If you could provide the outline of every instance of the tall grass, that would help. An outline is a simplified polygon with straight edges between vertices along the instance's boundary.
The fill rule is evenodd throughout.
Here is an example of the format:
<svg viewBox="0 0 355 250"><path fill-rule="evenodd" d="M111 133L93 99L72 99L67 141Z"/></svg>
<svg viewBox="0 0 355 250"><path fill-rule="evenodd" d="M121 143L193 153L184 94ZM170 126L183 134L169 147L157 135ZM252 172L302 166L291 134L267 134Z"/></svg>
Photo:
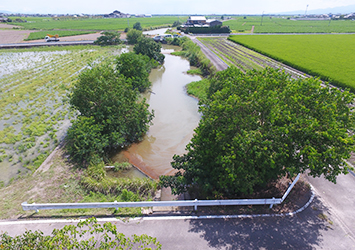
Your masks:
<svg viewBox="0 0 355 250"><path fill-rule="evenodd" d="M174 52L171 54L186 57L189 61L191 66L195 66L201 69L202 72L204 76L206 76L212 74L216 71L215 67L213 65L203 52L201 50L199 46L191 41L191 40L187 38L183 38L185 39L181 41L180 46L182 47L182 51Z"/></svg>

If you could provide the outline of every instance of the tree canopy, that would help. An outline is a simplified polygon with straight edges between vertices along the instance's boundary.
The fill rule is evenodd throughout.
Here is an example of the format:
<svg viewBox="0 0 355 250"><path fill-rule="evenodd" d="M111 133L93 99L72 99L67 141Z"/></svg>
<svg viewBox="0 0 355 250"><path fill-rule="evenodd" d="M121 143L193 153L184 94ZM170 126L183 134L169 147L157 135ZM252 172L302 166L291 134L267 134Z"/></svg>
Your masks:
<svg viewBox="0 0 355 250"><path fill-rule="evenodd" d="M139 37L136 44L133 49L135 53L145 55L149 57L150 58L155 60L161 64L164 62L165 57L161 52L161 44L156 42L151 38L140 36L142 37Z"/></svg>
<svg viewBox="0 0 355 250"><path fill-rule="evenodd" d="M68 130L67 141L67 148L71 156L77 161L89 164L92 159L97 156L101 158L105 156L106 152L110 149L122 147L138 140L148 131L149 124L154 115L148 111L148 104L143 100L138 102L138 96L137 91L132 88L131 80L116 72L110 64L104 64L86 70L81 73L77 82L74 86L69 100L71 107L81 112L77 120L73 122L73 126Z"/></svg>
<svg viewBox="0 0 355 250"><path fill-rule="evenodd" d="M116 32L102 32L103 35L97 38L97 40L93 43L95 44L103 46L108 45L117 45L123 42L120 39L120 33Z"/></svg>
<svg viewBox="0 0 355 250"><path fill-rule="evenodd" d="M131 44L132 45L137 43L138 39L138 38L142 37L142 31L141 31L134 29L130 29L127 33L127 40L128 44Z"/></svg>
<svg viewBox="0 0 355 250"><path fill-rule="evenodd" d="M251 193L257 188L263 187L272 180L277 179L288 174L292 175L305 172L314 177L323 175L328 181L336 182L336 176L342 173L347 173L347 165L344 160L348 158L355 145L354 126L354 114L352 104L355 96L351 93L322 85L321 81L313 78L295 80L283 72L268 68L262 71L250 71L245 74L234 66L224 71L218 73L212 78L207 100L202 102L200 108L203 115L192 139L187 148L187 153L181 156L174 155L173 168L180 170L173 176L165 176L161 177L162 186L170 186L175 194L195 189L199 190L200 196L210 198L235 197L241 194Z"/></svg>
<svg viewBox="0 0 355 250"><path fill-rule="evenodd" d="M133 25L133 29L138 30L142 31L140 30L142 30L141 23L140 22L137 22Z"/></svg>
<svg viewBox="0 0 355 250"><path fill-rule="evenodd" d="M148 89L151 85L149 78L149 74L152 68L157 66L159 64L152 60L147 56L139 55L132 52L128 52L130 53L125 53L121 54L121 56L117 58L116 63L116 68L120 74L124 75L126 79L131 79L132 87L139 90L139 92L143 92Z"/></svg>

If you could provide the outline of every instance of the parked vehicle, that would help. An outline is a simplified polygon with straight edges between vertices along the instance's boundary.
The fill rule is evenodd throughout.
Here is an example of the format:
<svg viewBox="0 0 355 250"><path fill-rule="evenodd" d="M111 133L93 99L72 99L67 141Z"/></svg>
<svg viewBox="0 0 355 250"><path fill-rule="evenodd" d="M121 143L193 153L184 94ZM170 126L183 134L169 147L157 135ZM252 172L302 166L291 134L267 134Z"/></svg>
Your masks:
<svg viewBox="0 0 355 250"><path fill-rule="evenodd" d="M165 37L163 36L156 36L152 39L157 42L162 42L162 43L166 42L165 39Z"/></svg>
<svg viewBox="0 0 355 250"><path fill-rule="evenodd" d="M54 35L47 34L47 36L45 36L45 41L48 42L54 41L56 42L60 40L59 37L59 35L58 34Z"/></svg>

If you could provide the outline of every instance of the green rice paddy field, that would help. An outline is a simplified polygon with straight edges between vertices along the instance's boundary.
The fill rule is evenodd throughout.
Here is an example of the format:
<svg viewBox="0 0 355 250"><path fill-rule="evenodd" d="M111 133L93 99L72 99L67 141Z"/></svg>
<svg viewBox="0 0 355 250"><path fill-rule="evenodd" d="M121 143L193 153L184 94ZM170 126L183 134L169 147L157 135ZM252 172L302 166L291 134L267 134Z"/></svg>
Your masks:
<svg viewBox="0 0 355 250"><path fill-rule="evenodd" d="M97 31L108 30L119 30L123 31L128 25L131 29L135 23L140 21L142 28L147 30L164 26L165 27L171 26L175 21L185 22L188 17L168 16L156 16L149 18L137 18L133 17L128 19L124 18L90 18L68 19L60 19L58 20L47 17L46 18L40 17L36 17L20 18L21 20L25 20L28 22L13 22L12 24L20 26L26 29L51 30L55 29L70 30L93 30ZM14 20L17 18L13 18Z"/></svg>
<svg viewBox="0 0 355 250"><path fill-rule="evenodd" d="M275 16L235 16L230 20L226 21L222 24L229 26L233 32L241 32L250 33L253 26L254 26L254 33L355 33L355 21L349 20L319 20L315 21L311 20L293 20L289 17Z"/></svg>
<svg viewBox="0 0 355 250"><path fill-rule="evenodd" d="M351 34L346 34L342 35L238 35L230 36L229 40L235 42L253 50L261 53L288 65L311 75L320 77L323 80L329 81L332 84L343 87L347 87L355 92L355 35Z"/></svg>
<svg viewBox="0 0 355 250"><path fill-rule="evenodd" d="M74 47L53 47L16 50L0 50L0 173L0 186L8 183L10 179L36 170L63 137L70 123L70 119L76 116L75 112L70 110L66 101L67 95L72 85L76 80L79 73L90 65L110 58L120 53L123 48L119 47L78 46Z"/></svg>

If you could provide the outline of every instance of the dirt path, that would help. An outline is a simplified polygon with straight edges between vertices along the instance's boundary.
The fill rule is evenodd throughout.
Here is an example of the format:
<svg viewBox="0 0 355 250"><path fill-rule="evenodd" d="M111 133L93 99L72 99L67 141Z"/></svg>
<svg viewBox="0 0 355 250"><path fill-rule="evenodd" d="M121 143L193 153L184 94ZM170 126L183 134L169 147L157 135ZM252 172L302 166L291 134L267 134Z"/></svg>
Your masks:
<svg viewBox="0 0 355 250"><path fill-rule="evenodd" d="M31 32L35 32L37 31L25 30L18 30L6 29L4 30L0 30L0 44L19 43L23 42L29 35Z"/></svg>

